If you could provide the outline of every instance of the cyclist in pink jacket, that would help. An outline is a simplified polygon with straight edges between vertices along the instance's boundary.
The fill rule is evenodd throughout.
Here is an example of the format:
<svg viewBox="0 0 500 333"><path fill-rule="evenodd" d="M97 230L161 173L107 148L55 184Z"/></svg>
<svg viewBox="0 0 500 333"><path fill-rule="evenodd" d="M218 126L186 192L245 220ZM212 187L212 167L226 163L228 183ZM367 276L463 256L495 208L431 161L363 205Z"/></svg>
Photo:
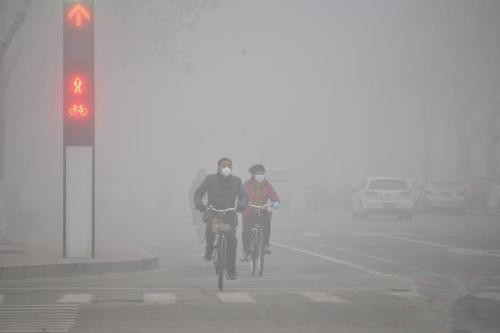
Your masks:
<svg viewBox="0 0 500 333"><path fill-rule="evenodd" d="M280 205L280 202L277 194L270 183L265 177L265 167L261 164L252 165L249 170L251 177L244 185L249 198L249 202L258 206L267 204L270 200L274 209L278 209ZM251 232L252 228L255 223L255 218L256 210L249 205L242 214L242 236L243 254L242 261L248 261L250 258L249 250L251 238ZM271 211L266 211L265 227L264 232L265 252L270 254L269 243L271 228L270 224L272 216Z"/></svg>

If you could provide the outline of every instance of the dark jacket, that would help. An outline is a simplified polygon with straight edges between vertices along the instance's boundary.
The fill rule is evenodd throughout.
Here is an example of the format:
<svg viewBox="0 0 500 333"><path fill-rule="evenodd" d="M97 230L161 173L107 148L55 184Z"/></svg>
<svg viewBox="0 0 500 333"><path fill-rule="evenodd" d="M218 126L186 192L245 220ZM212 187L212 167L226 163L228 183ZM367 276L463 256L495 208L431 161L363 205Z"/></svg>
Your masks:
<svg viewBox="0 0 500 333"><path fill-rule="evenodd" d="M240 178L232 175L225 177L219 174L212 174L207 176L203 182L194 193L194 203L196 208L204 212L205 208L203 201L203 196L207 193L208 205L218 209L225 209L235 207L237 199L238 200L237 207L237 211L241 213L245 210L248 204L248 196ZM236 214L233 215L236 219Z"/></svg>

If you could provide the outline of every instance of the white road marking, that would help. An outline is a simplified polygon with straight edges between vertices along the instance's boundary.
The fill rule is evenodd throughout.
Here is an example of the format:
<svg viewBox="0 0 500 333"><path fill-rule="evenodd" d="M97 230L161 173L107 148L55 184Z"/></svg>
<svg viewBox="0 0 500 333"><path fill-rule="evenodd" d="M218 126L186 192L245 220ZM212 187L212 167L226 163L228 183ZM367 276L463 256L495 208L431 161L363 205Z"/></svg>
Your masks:
<svg viewBox="0 0 500 333"><path fill-rule="evenodd" d="M302 236L311 237L319 237L324 235L326 234L311 232L302 232L301 234Z"/></svg>
<svg viewBox="0 0 500 333"><path fill-rule="evenodd" d="M410 290L417 292L416 284L410 279L395 275L387 273L380 272L361 265L350 262L343 260L338 259L328 256L313 252L290 246L280 243L273 242L272 244L286 249L304 254L332 262L349 266L356 269L363 271L367 273L375 275L398 280L403 281L409 285Z"/></svg>
<svg viewBox="0 0 500 333"><path fill-rule="evenodd" d="M487 298L492 299L498 301L500 301L500 293L496 292L486 292L482 291L484 292L475 293L474 296L482 298Z"/></svg>
<svg viewBox="0 0 500 333"><path fill-rule="evenodd" d="M327 244L319 242L311 241L303 239L299 237L293 237L293 239L296 239L305 243L307 243L313 245L327 248L331 248L335 250L337 250L341 252L350 253L364 256L375 260L380 261L385 263L394 264L394 262L385 258L369 255L359 252L337 247Z"/></svg>
<svg viewBox="0 0 500 333"><path fill-rule="evenodd" d="M45 304L33 305L35 304L25 305L18 304L16 305L0 305L0 333L30 333L49 332L60 333L68 332L74 325L75 321L78 316L79 305Z"/></svg>
<svg viewBox="0 0 500 333"><path fill-rule="evenodd" d="M57 300L57 303L90 303L93 299L93 294L64 294L61 298Z"/></svg>
<svg viewBox="0 0 500 333"><path fill-rule="evenodd" d="M177 298L175 294L171 293L144 293L143 296L144 303L149 304L174 304L177 300Z"/></svg>
<svg viewBox="0 0 500 333"><path fill-rule="evenodd" d="M218 295L217 296L220 301L224 303L255 303L255 301L252 297L245 293L239 292L220 292L216 294Z"/></svg>
<svg viewBox="0 0 500 333"><path fill-rule="evenodd" d="M390 294L394 296L403 297L422 297L422 295L417 292L413 291L414 290L410 290L408 291L393 291L388 294Z"/></svg>
<svg viewBox="0 0 500 333"><path fill-rule="evenodd" d="M330 295L323 292L302 292L301 294L306 297L313 302L317 302L336 303L344 303L348 301L344 299L334 295Z"/></svg>
<svg viewBox="0 0 500 333"><path fill-rule="evenodd" d="M28 309L32 307L34 308L41 309L47 308L48 309L56 309L77 308L80 306L77 304L8 304L10 305L0 306L0 309L5 308L5 306L8 306L8 308L18 308Z"/></svg>
<svg viewBox="0 0 500 333"><path fill-rule="evenodd" d="M453 253L461 255L491 256L496 257L500 257L500 254L492 253L496 250L492 250L492 252L481 250L472 249L455 247L453 246L420 240L398 236L391 235L378 233L368 234L358 233L354 234L360 236L375 237L379 237L383 238L403 241L415 243L445 249Z"/></svg>
<svg viewBox="0 0 500 333"><path fill-rule="evenodd" d="M0 287L0 290L6 290L4 291L15 290L40 290L63 291L86 291L93 290L91 291L104 290L125 290L123 291L130 290L181 290L192 289L194 288L178 287L3 287L5 288Z"/></svg>
<svg viewBox="0 0 500 333"><path fill-rule="evenodd" d="M447 250L455 254L473 256L479 256L488 255L497 256L497 255L479 250L463 248L451 248Z"/></svg>

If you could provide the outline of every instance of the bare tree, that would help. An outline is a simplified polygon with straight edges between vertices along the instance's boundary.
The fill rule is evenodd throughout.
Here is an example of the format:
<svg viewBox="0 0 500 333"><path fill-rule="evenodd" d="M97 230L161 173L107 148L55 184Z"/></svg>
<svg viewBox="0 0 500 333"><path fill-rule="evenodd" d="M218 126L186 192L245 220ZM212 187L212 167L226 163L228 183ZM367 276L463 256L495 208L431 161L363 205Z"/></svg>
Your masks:
<svg viewBox="0 0 500 333"><path fill-rule="evenodd" d="M11 69L5 69L5 56L11 45L17 32L18 32L24 23L26 18L26 9L33 0L24 0L21 4L21 6L16 15L5 36L1 41L0 46L0 182L3 182L4 178L4 162L5 140L5 93L10 81L10 75L6 75L13 70ZM13 66L15 66L14 62Z"/></svg>

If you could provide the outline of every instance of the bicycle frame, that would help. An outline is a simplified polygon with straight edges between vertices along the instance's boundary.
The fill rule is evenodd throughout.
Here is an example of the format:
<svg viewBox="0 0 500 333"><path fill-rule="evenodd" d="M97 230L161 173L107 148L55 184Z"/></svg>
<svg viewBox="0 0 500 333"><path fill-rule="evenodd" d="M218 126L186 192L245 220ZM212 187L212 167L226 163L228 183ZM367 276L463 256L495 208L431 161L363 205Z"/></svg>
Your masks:
<svg viewBox="0 0 500 333"><path fill-rule="evenodd" d="M230 226L223 223L223 216L227 213L236 209L232 208L223 210L217 210L210 206L208 212L212 211L216 214L209 220L211 231L215 234L214 247L214 252L213 261L215 268L216 274L218 277L218 287L222 292L223 288L223 278L226 264L227 252L227 241L224 235L224 231L228 231L232 228Z"/></svg>
<svg viewBox="0 0 500 333"><path fill-rule="evenodd" d="M250 262L252 275L253 273L254 275L257 267L260 277L263 273L264 257L264 225L257 223L252 227L252 236L250 244L251 261ZM271 206L268 204L261 206L251 204L249 205L257 210L256 218L261 219L266 218L264 212L266 208Z"/></svg>

